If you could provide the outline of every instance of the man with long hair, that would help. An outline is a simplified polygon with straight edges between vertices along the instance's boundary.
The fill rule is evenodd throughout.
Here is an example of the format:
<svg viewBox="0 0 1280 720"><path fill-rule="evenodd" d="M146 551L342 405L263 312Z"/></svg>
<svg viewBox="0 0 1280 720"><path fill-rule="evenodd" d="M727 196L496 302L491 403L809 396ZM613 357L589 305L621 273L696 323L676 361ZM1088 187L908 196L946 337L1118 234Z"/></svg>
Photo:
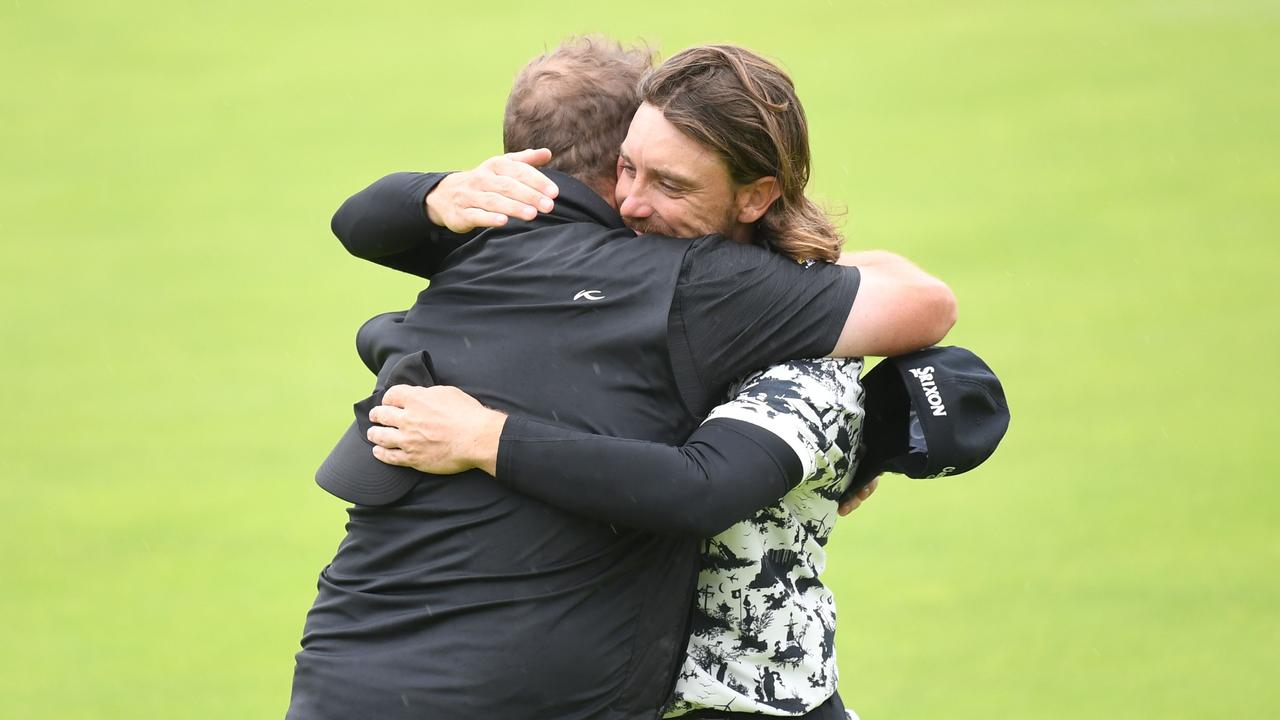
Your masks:
<svg viewBox="0 0 1280 720"><path fill-rule="evenodd" d="M895 255L869 254L857 269L795 260L772 249L791 236L804 246L839 248L838 234L825 235L802 198L809 165L802 110L785 73L739 48L696 48L671 58L641 84L643 98L621 146L616 193L600 196L599 175L532 174L512 158L496 158L469 175L390 175L348 201L334 218L334 230L353 254L433 278L412 309L368 322L357 339L362 359L380 376L367 435L380 459L395 464L413 444L387 437L414 415L414 397L433 381L461 387L488 405L529 419L530 444L568 429L677 445L696 429L785 469L784 479L803 475L806 451L744 414L699 424L746 372L792 358L895 353L937 342L954 321L954 298L944 285ZM380 478L347 462L362 452L377 465L367 445L348 458L342 443L316 477L327 490L353 501L347 537L323 575L299 655L290 716L652 718L667 699L677 671L698 570L698 541L692 535L630 530L553 509L478 471L451 480L427 473ZM703 89L728 89L721 117L680 107L704 105ZM776 701L780 674L767 667L752 695ZM700 129L717 122L730 128L724 149ZM634 234L623 223L693 239ZM849 384L836 382L838 401L850 405Z"/></svg>

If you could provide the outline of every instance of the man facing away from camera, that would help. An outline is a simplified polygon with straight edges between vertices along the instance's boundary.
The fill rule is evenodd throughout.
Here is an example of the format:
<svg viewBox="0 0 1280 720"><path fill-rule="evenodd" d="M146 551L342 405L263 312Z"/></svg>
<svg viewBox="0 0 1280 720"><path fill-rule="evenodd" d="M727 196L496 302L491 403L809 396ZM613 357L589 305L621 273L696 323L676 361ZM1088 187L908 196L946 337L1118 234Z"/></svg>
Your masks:
<svg viewBox="0 0 1280 720"><path fill-rule="evenodd" d="M802 195L809 165L804 119L789 79L773 66L738 48L696 48L671 59L646 79L644 99L625 138L617 194L594 193L605 173L579 170L586 183L550 170L546 175L560 187L549 192L527 169L494 160L474 175L391 175L349 200L335 217L334 229L353 254L433 279L411 310L377 317L360 330L358 348L383 389L421 348L430 351L429 381L458 386L489 406L535 421L546 432L569 430L679 445L745 372L792 358L896 353L937 342L954 321L954 299L945 286L898 257L872 253L857 269L795 262L767 247L814 243L813 207ZM678 668L698 565L698 540L689 532L634 531L558 510L474 469L453 479L420 472L399 496L366 503L340 479L319 480L334 493L353 501L347 536L323 574L299 652L290 717L653 718L668 698ZM797 474L800 452L748 420L720 418L699 428L740 444L764 443L757 452ZM473 238L467 233L496 200L465 201L484 181L505 185L507 197L535 191L502 214L527 220L504 221ZM378 405L378 426L392 427L412 411L389 390ZM636 236L613 210L612 196L631 225L691 237ZM775 487L740 517L786 493ZM529 211L553 196L554 210L534 218ZM439 211L432 199L453 198L452 210ZM702 135L715 122L728 128ZM530 422L531 445L541 429ZM838 243L818 258L833 259Z"/></svg>

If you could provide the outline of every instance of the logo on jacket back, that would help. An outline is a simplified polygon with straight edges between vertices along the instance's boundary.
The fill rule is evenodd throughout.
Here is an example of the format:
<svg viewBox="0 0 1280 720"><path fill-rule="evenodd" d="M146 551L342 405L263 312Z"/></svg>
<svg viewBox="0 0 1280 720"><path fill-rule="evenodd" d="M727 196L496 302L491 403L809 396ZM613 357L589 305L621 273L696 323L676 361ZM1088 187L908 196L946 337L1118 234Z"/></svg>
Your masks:
<svg viewBox="0 0 1280 720"><path fill-rule="evenodd" d="M928 402L932 409L932 416L947 416L946 409L933 377L934 369L933 365L918 369L909 369L909 372L919 380Z"/></svg>
<svg viewBox="0 0 1280 720"><path fill-rule="evenodd" d="M575 294L573 298L575 301L584 299L594 301L605 299L605 296L601 294L601 291L597 290L582 290Z"/></svg>

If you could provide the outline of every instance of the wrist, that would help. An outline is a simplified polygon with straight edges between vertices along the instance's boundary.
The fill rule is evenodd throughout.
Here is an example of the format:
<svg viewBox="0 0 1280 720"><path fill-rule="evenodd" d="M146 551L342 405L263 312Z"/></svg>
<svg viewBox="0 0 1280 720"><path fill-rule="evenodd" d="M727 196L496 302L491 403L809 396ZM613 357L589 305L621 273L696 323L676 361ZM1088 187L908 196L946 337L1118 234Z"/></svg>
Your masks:
<svg viewBox="0 0 1280 720"><path fill-rule="evenodd" d="M432 224L441 227L445 226L444 216L436 206L439 201L440 196L438 192L441 186L448 178L445 178L428 192L424 200L425 211L428 219Z"/></svg>
<svg viewBox="0 0 1280 720"><path fill-rule="evenodd" d="M457 184L462 173L456 172L450 172L438 181L426 194L423 201L428 219L434 225L444 228L448 227L448 222L452 208L451 201Z"/></svg>
<svg viewBox="0 0 1280 720"><path fill-rule="evenodd" d="M491 409L486 411L484 419L475 435L470 460L474 467L482 470L491 476L496 476L497 457L500 440L507 418L505 413Z"/></svg>

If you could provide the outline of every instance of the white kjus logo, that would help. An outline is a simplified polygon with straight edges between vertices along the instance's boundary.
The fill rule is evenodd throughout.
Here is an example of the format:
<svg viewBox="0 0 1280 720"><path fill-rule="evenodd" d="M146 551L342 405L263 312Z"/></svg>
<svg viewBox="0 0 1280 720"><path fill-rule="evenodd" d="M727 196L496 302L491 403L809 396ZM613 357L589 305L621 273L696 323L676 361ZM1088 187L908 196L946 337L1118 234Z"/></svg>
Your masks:
<svg viewBox="0 0 1280 720"><path fill-rule="evenodd" d="M909 369L909 372L919 380L927 400L931 407L933 416L947 416L945 406L933 378L934 366L927 366L920 369Z"/></svg>
<svg viewBox="0 0 1280 720"><path fill-rule="evenodd" d="M575 301L584 299L594 301L605 299L600 290L581 290L573 298Z"/></svg>

